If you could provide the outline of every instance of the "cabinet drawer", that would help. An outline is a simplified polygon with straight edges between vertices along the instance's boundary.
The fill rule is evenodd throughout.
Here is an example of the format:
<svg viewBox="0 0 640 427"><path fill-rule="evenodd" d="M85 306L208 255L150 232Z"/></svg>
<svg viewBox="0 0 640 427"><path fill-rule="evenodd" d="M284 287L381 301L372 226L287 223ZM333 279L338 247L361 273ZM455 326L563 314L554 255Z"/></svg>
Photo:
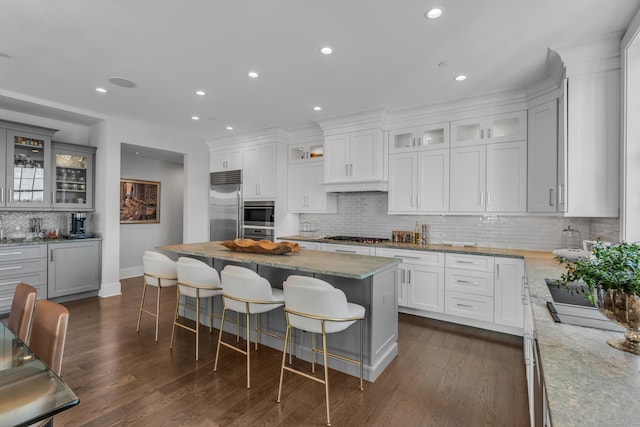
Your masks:
<svg viewBox="0 0 640 427"><path fill-rule="evenodd" d="M45 244L39 244L35 245L15 246L0 247L0 263L7 261L11 261L35 258L46 258L47 254L47 249Z"/></svg>
<svg viewBox="0 0 640 427"><path fill-rule="evenodd" d="M350 245L330 244L325 244L325 251L343 253L373 256L375 252L375 247L367 247Z"/></svg>
<svg viewBox="0 0 640 427"><path fill-rule="evenodd" d="M444 253L438 252L419 251L407 250L399 250L383 248L376 248L376 256L394 258L402 259L404 262L408 262L423 265L443 267L444 265Z"/></svg>
<svg viewBox="0 0 640 427"><path fill-rule="evenodd" d="M37 299L47 299L47 294L46 273L38 273L8 280L0 280L0 314L10 313L11 305L13 300L15 289L18 283L22 282L27 283L35 287L37 291Z"/></svg>
<svg viewBox="0 0 640 427"><path fill-rule="evenodd" d="M481 272L458 269L446 269L445 278L445 288L448 290L470 293L476 295L494 296L494 276L492 272Z"/></svg>
<svg viewBox="0 0 640 427"><path fill-rule="evenodd" d="M0 279L28 274L38 272L47 272L47 262L46 258L40 258L38 259L32 259L14 262L0 262Z"/></svg>
<svg viewBox="0 0 640 427"><path fill-rule="evenodd" d="M493 322L493 298L481 295L475 295L452 291L446 291L445 298L445 314L453 315L467 318L489 322Z"/></svg>
<svg viewBox="0 0 640 427"><path fill-rule="evenodd" d="M452 268L470 270L492 272L494 271L494 257L490 256L455 254L451 254L447 253L445 259L447 269L448 268Z"/></svg>

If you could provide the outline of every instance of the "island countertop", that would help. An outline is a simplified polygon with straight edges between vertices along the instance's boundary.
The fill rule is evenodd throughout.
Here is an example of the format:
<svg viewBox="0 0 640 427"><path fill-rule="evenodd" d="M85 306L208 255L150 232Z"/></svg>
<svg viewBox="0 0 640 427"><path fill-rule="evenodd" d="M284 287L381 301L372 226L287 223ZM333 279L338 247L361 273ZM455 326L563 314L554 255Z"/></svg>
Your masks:
<svg viewBox="0 0 640 427"><path fill-rule="evenodd" d="M157 249L189 255L214 258L230 261L249 263L303 272L323 274L355 279L364 279L382 271L400 264L401 260L392 258L367 256L308 250L304 249L298 254L272 255L232 251L216 242L197 243L159 246Z"/></svg>

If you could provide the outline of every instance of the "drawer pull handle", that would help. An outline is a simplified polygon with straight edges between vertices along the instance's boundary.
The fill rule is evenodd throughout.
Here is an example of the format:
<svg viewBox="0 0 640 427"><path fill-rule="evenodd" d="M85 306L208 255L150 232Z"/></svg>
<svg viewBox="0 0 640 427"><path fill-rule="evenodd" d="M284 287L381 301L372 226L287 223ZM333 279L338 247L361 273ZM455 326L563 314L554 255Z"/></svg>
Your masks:
<svg viewBox="0 0 640 427"><path fill-rule="evenodd" d="M21 282L19 281L11 281L13 282L8 282L0 283L0 286L13 285L18 284Z"/></svg>
<svg viewBox="0 0 640 427"><path fill-rule="evenodd" d="M0 272L1 271L11 270L22 269L22 266L15 266L11 267L6 267L0 268Z"/></svg>
<svg viewBox="0 0 640 427"><path fill-rule="evenodd" d="M459 264L465 264L478 265L481 263L477 262L467 261L459 260L455 262Z"/></svg>
<svg viewBox="0 0 640 427"><path fill-rule="evenodd" d="M336 249L335 252L348 253L356 254L358 252L351 250L346 250Z"/></svg>
<svg viewBox="0 0 640 427"><path fill-rule="evenodd" d="M479 282L475 282L466 280L456 280L457 283L461 283L477 285L481 284Z"/></svg>
<svg viewBox="0 0 640 427"><path fill-rule="evenodd" d="M398 255L394 255L395 258L407 259L411 259L420 260L421 258L422 257L414 256Z"/></svg>
<svg viewBox="0 0 640 427"><path fill-rule="evenodd" d="M21 255L24 253L20 252L7 252L3 253L0 253L0 256L4 256L17 255Z"/></svg>
<svg viewBox="0 0 640 427"><path fill-rule="evenodd" d="M481 307L466 304L462 304L458 303L457 306L466 308L470 308L475 310L479 310L480 308Z"/></svg>

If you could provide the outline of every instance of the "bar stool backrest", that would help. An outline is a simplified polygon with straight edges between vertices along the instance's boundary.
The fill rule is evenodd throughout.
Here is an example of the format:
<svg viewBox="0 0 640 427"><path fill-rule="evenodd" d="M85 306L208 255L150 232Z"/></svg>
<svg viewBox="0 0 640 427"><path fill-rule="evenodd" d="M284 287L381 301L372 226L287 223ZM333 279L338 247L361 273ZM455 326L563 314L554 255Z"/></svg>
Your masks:
<svg viewBox="0 0 640 427"><path fill-rule="evenodd" d="M31 350L53 370L56 374L60 375L68 322L69 312L65 307L57 303L46 300L41 300L36 303L28 345Z"/></svg>
<svg viewBox="0 0 640 427"><path fill-rule="evenodd" d="M285 308L298 312L325 318L350 318L347 299L343 291L334 287L328 282L315 278L304 276L292 275L287 278L283 286L285 297ZM322 333L322 326L320 320L294 315L289 313L289 322L293 327L310 332ZM337 322L325 321L325 332L330 333L343 330L355 322Z"/></svg>
<svg viewBox="0 0 640 427"><path fill-rule="evenodd" d="M179 284L182 283L192 285L206 289L212 289L221 288L221 284L219 275L217 271L206 263L196 259L187 257L180 257L176 264L177 275L180 289L180 293L195 297L195 292L193 288Z"/></svg>
<svg viewBox="0 0 640 427"><path fill-rule="evenodd" d="M252 270L242 267L231 265L226 265L221 273L223 293L227 295L245 300L262 301L273 301L273 295L270 282ZM246 307L245 303L231 299L225 298L225 305L231 310L242 313L246 313ZM269 311L276 307L275 305L265 304L249 304L250 313L259 313ZM282 303L276 305L282 305Z"/></svg>
<svg viewBox="0 0 640 427"><path fill-rule="evenodd" d="M165 278L160 280L161 287L174 286L177 282L176 262L163 254L152 251L145 251L143 257L143 263L146 283L151 286L158 286L158 280L152 277L146 276L146 274Z"/></svg>
<svg viewBox="0 0 640 427"><path fill-rule="evenodd" d="M24 342L27 342L32 320L32 317L36 301L37 291L33 286L20 282L15 289L7 326L12 331L16 334L16 336Z"/></svg>

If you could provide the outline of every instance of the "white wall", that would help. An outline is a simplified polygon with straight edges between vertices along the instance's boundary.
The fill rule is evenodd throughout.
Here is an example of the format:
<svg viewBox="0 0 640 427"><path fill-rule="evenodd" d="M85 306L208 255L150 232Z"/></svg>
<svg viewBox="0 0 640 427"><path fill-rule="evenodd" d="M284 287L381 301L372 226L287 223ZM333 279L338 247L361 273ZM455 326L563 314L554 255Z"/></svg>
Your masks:
<svg viewBox="0 0 640 427"><path fill-rule="evenodd" d="M98 147L96 162L96 214L94 218L94 224L103 237L103 252L101 296L112 296L120 293L120 250L122 246L120 235L119 210L119 181L121 176L120 157L120 147L122 143L182 153L185 155L184 161L183 212L183 225L182 241L177 243L188 243L208 240L208 183L209 161L208 148L203 140L169 132L162 129L125 121L111 120L90 127L90 143Z"/></svg>
<svg viewBox="0 0 640 427"><path fill-rule="evenodd" d="M182 242L183 232L183 204L184 176L183 165L154 159L126 156L121 156L121 177L130 179L154 181L160 182L160 222L149 224L120 224L120 278L139 276L143 273L142 260L141 254L146 250L154 250L156 246L174 244Z"/></svg>

